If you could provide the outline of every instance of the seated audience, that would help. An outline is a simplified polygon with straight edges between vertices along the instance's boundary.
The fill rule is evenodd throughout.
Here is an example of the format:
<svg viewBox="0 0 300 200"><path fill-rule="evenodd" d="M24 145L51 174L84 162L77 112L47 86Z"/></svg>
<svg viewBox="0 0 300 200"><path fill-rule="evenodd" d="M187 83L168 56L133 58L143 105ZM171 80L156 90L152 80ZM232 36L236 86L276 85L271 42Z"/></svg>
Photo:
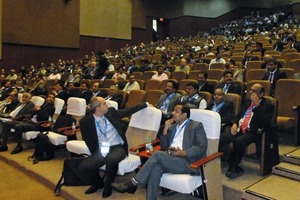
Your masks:
<svg viewBox="0 0 300 200"><path fill-rule="evenodd" d="M186 59L182 58L180 61L180 66L176 66L175 71L182 71L186 73L188 75L190 71L190 67L191 66L187 65L187 63Z"/></svg>
<svg viewBox="0 0 300 200"><path fill-rule="evenodd" d="M112 183L112 188L119 192L123 192L134 193L136 190L139 183L147 185L146 199L157 199L158 193L158 189L163 173L188 174L200 174L199 170L194 170L189 167L191 163L206 156L207 142L206 135L202 123L190 119L190 108L183 104L177 104L174 109L173 114L173 118L167 121L166 122L163 134L160 138L162 151L154 151L153 153L137 174L132 179L119 183ZM177 134L172 138L177 127ZM174 149L176 150L169 150Z"/></svg>
<svg viewBox="0 0 300 200"><path fill-rule="evenodd" d="M208 73L205 71L200 71L198 75L198 80L199 84L198 89L200 91L208 92L212 94L213 94L214 88L214 86L208 82L207 83Z"/></svg>
<svg viewBox="0 0 300 200"><path fill-rule="evenodd" d="M122 94L118 93L118 87L115 85L111 85L108 91L108 95L105 98L105 100L110 100L114 101L118 103L118 104L119 109L123 100L123 98Z"/></svg>
<svg viewBox="0 0 300 200"><path fill-rule="evenodd" d="M131 90L140 90L140 86L139 84L135 79L134 75L129 75L129 81L125 86L123 89L123 91L125 91L129 94Z"/></svg>
<svg viewBox="0 0 300 200"><path fill-rule="evenodd" d="M12 119L11 121L4 121L0 120L0 124L2 125L1 136L2 141L1 143L0 152L8 150L7 143L11 128L13 128L19 122L23 122L21 121L27 122L28 120L29 122L32 117L32 111L35 107L34 103L30 101L31 99L31 94L27 93L24 93L22 97L22 103L17 104L19 105L6 117ZM18 153L22 151L22 147L17 146L11 153L14 154Z"/></svg>
<svg viewBox="0 0 300 200"><path fill-rule="evenodd" d="M231 122L234 116L234 110L233 103L226 100L225 94L221 88L218 88L214 91L212 103L208 105L206 109L209 110L211 110L219 113L221 118L221 123L223 124L227 124Z"/></svg>
<svg viewBox="0 0 300 200"><path fill-rule="evenodd" d="M207 107L207 103L205 99L198 94L198 84L190 82L186 85L186 89L187 95L186 95L181 98L181 102L182 102L186 104L192 109L204 109Z"/></svg>
<svg viewBox="0 0 300 200"><path fill-rule="evenodd" d="M276 83L279 79L286 79L287 77L286 73L279 70L281 69L278 68L278 64L276 59L270 58L272 59L267 60L266 63L267 71L264 75L263 80L269 80L271 82L272 86L272 94L274 94Z"/></svg>
<svg viewBox="0 0 300 200"><path fill-rule="evenodd" d="M221 133L219 149L224 153L224 158L228 158L229 167L226 173L226 176L231 179L235 178L242 175L244 171L239 165L241 161L244 154L246 148L250 143L257 142L262 138L257 132L259 128L265 128L270 126L274 110L273 104L267 102L264 98L264 87L259 84L255 84L251 86L250 93L250 98L245 100L241 109L238 115L232 120L232 124L231 129L229 129L223 133ZM233 141L233 152L230 154L229 145Z"/></svg>
<svg viewBox="0 0 300 200"><path fill-rule="evenodd" d="M157 73L153 75L151 79L160 80L160 81L168 79L168 76L165 72L164 74L163 66L158 66L157 71Z"/></svg>
<svg viewBox="0 0 300 200"><path fill-rule="evenodd" d="M230 71L225 71L223 74L223 78L222 76L223 81L221 83L218 87L223 89L223 90L225 94L228 93L234 93L240 95L241 93L241 89L240 85L237 85L239 84L233 82L233 73Z"/></svg>

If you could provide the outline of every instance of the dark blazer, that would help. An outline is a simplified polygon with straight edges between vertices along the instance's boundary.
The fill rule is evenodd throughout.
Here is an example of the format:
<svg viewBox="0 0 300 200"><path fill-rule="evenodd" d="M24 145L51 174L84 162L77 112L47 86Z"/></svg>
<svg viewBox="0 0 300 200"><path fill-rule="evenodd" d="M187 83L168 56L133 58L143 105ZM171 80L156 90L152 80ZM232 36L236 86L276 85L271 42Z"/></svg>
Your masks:
<svg viewBox="0 0 300 200"><path fill-rule="evenodd" d="M218 112L220 114L221 118L221 123L230 123L232 120L234 116L234 107L232 102L230 101L225 101L225 103L220 109ZM207 106L206 110L212 110L214 104L213 103L213 102Z"/></svg>
<svg viewBox="0 0 300 200"><path fill-rule="evenodd" d="M199 91L211 92L209 93L213 94L215 89L213 85L207 82L205 82L203 86L202 85L201 89L199 84Z"/></svg>
<svg viewBox="0 0 300 200"><path fill-rule="evenodd" d="M32 111L35 106L36 105L32 102L30 101L19 111L14 119L20 121L24 120L25 119L31 119L32 115ZM16 108L20 105L23 103L20 103Z"/></svg>
<svg viewBox="0 0 300 200"><path fill-rule="evenodd" d="M277 69L275 72L273 77L272 90L273 91L275 90L276 82L280 79L286 79L287 77L286 73L281 71L279 70L281 69ZM270 72L266 72L264 75L263 80L269 80Z"/></svg>
<svg viewBox="0 0 300 200"><path fill-rule="evenodd" d="M89 90L84 90L86 91L81 91L79 95L79 98L84 98L86 100L86 104L89 104L90 101L93 96L92 92Z"/></svg>
<svg viewBox="0 0 300 200"><path fill-rule="evenodd" d="M253 134L257 135L257 130L260 128L265 128L270 127L272 120L273 113L274 111L274 107L272 103L267 102L265 98L262 98L260 102L260 105L252 110L253 112L253 116L250 123L250 133ZM249 108L252 101L250 99L246 99L240 111L236 117L232 120L232 123L237 123L238 125L239 120L243 117L247 110Z"/></svg>
<svg viewBox="0 0 300 200"><path fill-rule="evenodd" d="M142 103L127 109L116 110L116 109L112 107L109 107L108 111L105 115L106 118L110 121L117 131L121 137L123 139L126 150L128 149L128 145L127 140L125 135L126 129L122 124L123 123L120 123L122 118L129 116L142 109L147 107L147 103ZM83 139L88 147L90 151L92 154L96 153L99 149L98 139L97 134L96 127L93 114L89 114L80 120L80 128L82 135Z"/></svg>
<svg viewBox="0 0 300 200"><path fill-rule="evenodd" d="M67 102L68 96L67 92L65 91L67 90L61 90L63 91L59 91L56 96L56 97L61 99L65 101L66 102Z"/></svg>
<svg viewBox="0 0 300 200"><path fill-rule="evenodd" d="M37 120L38 122L43 121L47 121L49 118L50 115L52 119L53 113L54 115L55 109L54 104L49 104L45 102L41 107L41 109L37 111L34 112L33 115L36 114L37 114Z"/></svg>
<svg viewBox="0 0 300 200"><path fill-rule="evenodd" d="M239 85L235 83L231 83L226 93L234 93L240 95L241 93L241 89L240 85ZM225 85L225 83L223 83L218 87L223 89Z"/></svg>
<svg viewBox="0 0 300 200"><path fill-rule="evenodd" d="M117 102L119 107L120 107L121 104L123 100L123 95L119 93L114 94L113 96L111 96L110 100ZM105 99L109 98L108 95Z"/></svg>
<svg viewBox="0 0 300 200"><path fill-rule="evenodd" d="M184 132L183 142L182 147L183 145L183 150L186 151L187 155L185 158L188 163L191 163L196 161L206 156L207 144L207 139L205 131L202 123L191 120L190 119L186 126ZM173 138L174 129L176 129L177 124L173 124L169 129L167 134L160 137L160 142L162 150L167 150L170 146L171 142Z"/></svg>
<svg viewBox="0 0 300 200"><path fill-rule="evenodd" d="M16 99L9 104L5 105L6 109L5 109L4 113L10 113L12 111L19 105L20 101L17 99Z"/></svg>
<svg viewBox="0 0 300 200"><path fill-rule="evenodd" d="M170 101L167 109L167 117L170 117L171 116L175 106L177 103L181 102L181 97L183 96L177 93L175 93L175 94ZM163 94L159 99L156 105L157 108L160 109L167 97L167 94Z"/></svg>

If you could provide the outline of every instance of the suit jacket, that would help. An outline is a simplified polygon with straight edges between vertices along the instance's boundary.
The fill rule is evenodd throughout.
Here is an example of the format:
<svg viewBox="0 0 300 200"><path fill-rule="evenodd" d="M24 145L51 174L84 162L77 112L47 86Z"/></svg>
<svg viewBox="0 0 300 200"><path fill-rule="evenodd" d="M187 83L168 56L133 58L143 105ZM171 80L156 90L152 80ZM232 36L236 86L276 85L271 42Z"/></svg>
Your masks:
<svg viewBox="0 0 300 200"><path fill-rule="evenodd" d="M239 85L235 83L231 83L226 93L234 93L240 95L241 93L241 89L240 85ZM223 88L224 88L225 84L226 83L223 83L218 87Z"/></svg>
<svg viewBox="0 0 300 200"><path fill-rule="evenodd" d="M122 118L125 117L129 116L142 109L147 107L147 103L142 103L127 109L116 110L116 109L112 107L109 107L108 111L105 115L106 118L110 121L117 131L121 137L123 139L126 150L128 149L128 145L127 140L125 135L126 129L122 124L123 123L120 123ZM82 135L83 139L88 147L91 153L96 153L99 149L98 139L96 127L93 114L89 114L80 120L80 128Z"/></svg>
<svg viewBox="0 0 300 200"><path fill-rule="evenodd" d="M79 94L79 98L84 98L86 100L86 104L90 104L89 103L93 95L91 91L89 90L84 90L86 91L81 91L80 96Z"/></svg>
<svg viewBox="0 0 300 200"><path fill-rule="evenodd" d="M232 120L234 116L234 107L232 102L230 101L225 101L225 104L219 109L218 113L220 114L221 118L221 123L230 123ZM212 101L212 103L208 105L206 109L208 110L212 110L214 104Z"/></svg>
<svg viewBox="0 0 300 200"><path fill-rule="evenodd" d="M286 79L287 77L286 73L281 71L279 70L281 69L277 69L275 72L273 77L272 90L273 91L275 90L276 82L280 79ZM266 72L264 75L263 80L269 80L270 72Z"/></svg>
<svg viewBox="0 0 300 200"><path fill-rule="evenodd" d="M68 96L67 92L65 91L67 90L61 90L63 91L59 91L56 96L56 97L61 99L65 101L66 102L67 102Z"/></svg>
<svg viewBox="0 0 300 200"><path fill-rule="evenodd" d="M181 102L181 97L183 96L177 93L175 93L175 94L170 101L167 109L167 117L170 117L171 116L175 106L177 103ZM160 109L167 97L167 94L163 94L159 99L156 105L157 108Z"/></svg>
<svg viewBox="0 0 300 200"><path fill-rule="evenodd" d="M19 105L20 101L17 99L16 99L9 104L5 105L6 109L5 108L4 113L10 113L12 111Z"/></svg>
<svg viewBox="0 0 300 200"><path fill-rule="evenodd" d="M190 119L186 126L184 131L183 142L182 146L184 151L186 151L187 155L185 158L188 163L191 163L196 161L206 156L207 144L207 139L205 131L202 123L191 120ZM161 142L160 140L161 148L163 150L167 150L170 146L174 136L173 135L176 128L177 124L173 124L169 129L167 134L160 137Z"/></svg>
<svg viewBox="0 0 300 200"><path fill-rule="evenodd" d="M203 86L202 85L201 89L199 84L199 89L200 87L199 91L211 92L209 93L213 94L214 93L214 89L215 89L213 85L207 82L205 82Z"/></svg>
<svg viewBox="0 0 300 200"><path fill-rule="evenodd" d="M45 102L41 107L41 109L37 111L34 112L33 115L36 114L37 114L37 120L38 122L43 121L45 121L49 119L49 117L50 115L52 119L53 113L54 115L55 109L54 104L49 104Z"/></svg>
<svg viewBox="0 0 300 200"><path fill-rule="evenodd" d="M35 104L33 102L29 101L17 114L14 119L20 121L21 121L25 119L31 119L32 115L32 111L35 106ZM21 102L16 108L22 104Z"/></svg>
<svg viewBox="0 0 300 200"><path fill-rule="evenodd" d="M117 93L113 95L110 97L110 100L117 102L119 107L120 107L123 100L123 95L119 93ZM105 99L106 99L109 97L107 96Z"/></svg>
<svg viewBox="0 0 300 200"><path fill-rule="evenodd" d="M265 98L262 98L258 107L256 107L252 110L253 112L253 116L250 122L250 134L253 134L257 135L257 130L260 128L265 128L270 127L272 120L273 113L274 111L274 107L272 103L267 102ZM232 120L232 123L237 123L238 125L239 120L243 117L250 105L252 101L250 99L246 99L240 111L236 117Z"/></svg>

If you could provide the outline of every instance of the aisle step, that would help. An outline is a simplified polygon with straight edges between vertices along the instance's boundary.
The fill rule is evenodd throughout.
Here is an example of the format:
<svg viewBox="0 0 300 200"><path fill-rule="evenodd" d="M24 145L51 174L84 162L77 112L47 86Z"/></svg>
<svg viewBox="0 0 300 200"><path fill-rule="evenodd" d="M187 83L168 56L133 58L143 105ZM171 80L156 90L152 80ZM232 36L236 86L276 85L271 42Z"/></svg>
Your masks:
<svg viewBox="0 0 300 200"><path fill-rule="evenodd" d="M283 162L273 167L272 173L275 174L289 178L300 181L300 166L298 165L293 164L291 163Z"/></svg>
<svg viewBox="0 0 300 200"><path fill-rule="evenodd" d="M299 199L300 193L299 186L299 182L296 180L294 180L287 178L275 175L271 175L261 180L256 183L245 189L242 195L242 199L245 200L271 200L275 199L290 200Z"/></svg>
<svg viewBox="0 0 300 200"><path fill-rule="evenodd" d="M283 161L296 164L299 165L300 165L300 148L297 149L289 153L283 155L282 157Z"/></svg>

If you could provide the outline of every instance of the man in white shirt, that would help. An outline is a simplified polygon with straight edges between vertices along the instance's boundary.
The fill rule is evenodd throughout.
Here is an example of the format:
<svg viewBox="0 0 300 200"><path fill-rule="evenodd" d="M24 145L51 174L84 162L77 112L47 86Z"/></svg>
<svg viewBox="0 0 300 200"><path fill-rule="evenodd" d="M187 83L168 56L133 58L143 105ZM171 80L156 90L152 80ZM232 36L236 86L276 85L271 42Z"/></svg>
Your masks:
<svg viewBox="0 0 300 200"><path fill-rule="evenodd" d="M140 90L140 86L136 80L135 79L134 75L130 75L129 77L129 81L125 86L123 90L127 92L129 94L131 90Z"/></svg>
<svg viewBox="0 0 300 200"><path fill-rule="evenodd" d="M209 65L209 69L211 65L211 64L216 63L223 63L225 66L226 63L225 58L224 60L221 56L221 53L217 52L215 55L215 58L211 60L210 64Z"/></svg>
<svg viewBox="0 0 300 200"><path fill-rule="evenodd" d="M160 81L168 79L168 75L164 73L163 68L163 66L158 66L158 73L153 75L151 79L160 80Z"/></svg>

